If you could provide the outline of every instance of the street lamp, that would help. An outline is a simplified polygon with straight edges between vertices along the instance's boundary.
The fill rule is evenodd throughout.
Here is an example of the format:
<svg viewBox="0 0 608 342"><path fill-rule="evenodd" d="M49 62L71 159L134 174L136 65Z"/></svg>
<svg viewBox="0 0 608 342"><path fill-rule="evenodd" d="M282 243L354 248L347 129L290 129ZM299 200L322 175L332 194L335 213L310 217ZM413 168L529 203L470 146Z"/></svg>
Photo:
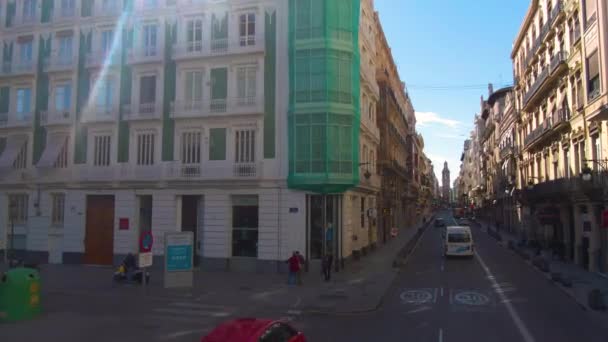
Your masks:
<svg viewBox="0 0 608 342"><path fill-rule="evenodd" d="M595 159L584 159L583 162L586 163L592 163L598 167L599 171L607 171L608 169L608 159L599 160ZM593 170L586 164L583 168L581 173L581 177L583 181L587 182L591 181L593 176L592 174Z"/></svg>

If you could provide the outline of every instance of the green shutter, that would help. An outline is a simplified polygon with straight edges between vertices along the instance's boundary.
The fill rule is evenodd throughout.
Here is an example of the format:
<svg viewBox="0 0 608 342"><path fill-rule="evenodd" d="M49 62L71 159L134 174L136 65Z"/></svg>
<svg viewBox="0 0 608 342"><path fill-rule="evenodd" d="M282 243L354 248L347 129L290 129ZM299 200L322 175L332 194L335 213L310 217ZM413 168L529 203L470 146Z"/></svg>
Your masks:
<svg viewBox="0 0 608 342"><path fill-rule="evenodd" d="M221 99L227 99L227 75L228 71L227 68L218 68L216 69L212 69L210 74L212 83L211 98L212 100Z"/></svg>
<svg viewBox="0 0 608 342"><path fill-rule="evenodd" d="M0 155L2 154L6 146L6 139L7 138L3 137L1 138L0 139Z"/></svg>
<svg viewBox="0 0 608 342"><path fill-rule="evenodd" d="M41 37L39 41L38 60L36 84L36 93L34 119L33 146L32 163L37 163L43 152L46 146L46 129L40 125L40 112L48 109L49 89L49 75L43 72L43 61L50 55L51 49L51 38L45 39Z"/></svg>
<svg viewBox="0 0 608 342"><path fill-rule="evenodd" d="M210 146L209 155L209 160L215 161L222 160L226 160L226 128L211 128L210 131L210 135L209 148Z"/></svg>
<svg viewBox="0 0 608 342"><path fill-rule="evenodd" d="M172 103L175 99L176 73L176 63L171 57L172 47L176 40L177 34L177 29L176 25L172 25L166 24L165 29L165 54L164 77L164 86L163 107L162 160L165 161L173 161L174 134L174 121L170 116L171 101Z"/></svg>
<svg viewBox="0 0 608 342"><path fill-rule="evenodd" d="M0 113L8 113L9 109L10 89L9 87L1 87L0 90Z"/></svg>
<svg viewBox="0 0 608 342"><path fill-rule="evenodd" d="M126 49L123 49L122 54L119 59L121 72L120 77L119 112L118 141L118 148L117 161L120 163L127 163L129 160L130 126L128 122L123 120L123 106L131 103L132 81L132 68L126 63ZM123 42L128 40L130 30L126 30L126 29L121 32Z"/></svg>
<svg viewBox="0 0 608 342"><path fill-rule="evenodd" d="M41 18L41 22L43 23L47 23L51 22L52 17L53 5L54 0L43 0L42 3Z"/></svg>
<svg viewBox="0 0 608 342"><path fill-rule="evenodd" d="M7 3L6 10L6 19L5 24L7 28L10 27L12 27L13 22L16 12L16 3L14 2L10 2L12 3Z"/></svg>
<svg viewBox="0 0 608 342"><path fill-rule="evenodd" d="M82 0L81 16L84 17L88 17L92 16L93 8L93 0Z"/></svg>
<svg viewBox="0 0 608 342"><path fill-rule="evenodd" d="M277 21L276 11L271 14L265 13L265 43L266 49L264 83L265 104L264 125L263 129L264 135L264 158L269 159L275 158L275 145L276 125L275 121L276 83L276 19Z"/></svg>
<svg viewBox="0 0 608 342"><path fill-rule="evenodd" d="M85 67L86 55L89 50L90 52L91 38L91 34L84 35L86 34L81 33L80 36L78 62L78 66L77 83L78 83L76 100L77 114L78 121L76 121L74 145L74 164L82 164L86 163L87 137L87 126L81 123L82 109L85 107L88 100L89 92L89 84L90 76L88 71Z"/></svg>

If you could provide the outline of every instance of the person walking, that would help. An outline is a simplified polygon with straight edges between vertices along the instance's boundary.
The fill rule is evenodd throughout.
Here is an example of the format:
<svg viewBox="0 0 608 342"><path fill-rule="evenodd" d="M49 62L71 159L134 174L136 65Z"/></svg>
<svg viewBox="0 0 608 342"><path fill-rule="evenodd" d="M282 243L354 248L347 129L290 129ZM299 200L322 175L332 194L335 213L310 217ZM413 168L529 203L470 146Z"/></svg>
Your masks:
<svg viewBox="0 0 608 342"><path fill-rule="evenodd" d="M323 257L322 262L322 271L324 276L324 280L327 282L331 280L331 269L333 261L333 257L331 254L327 254Z"/></svg>
<svg viewBox="0 0 608 342"><path fill-rule="evenodd" d="M295 285L297 279L297 275L300 269L300 260L297 254L298 253L294 251L292 255L287 261L288 266L289 270L288 281L288 285Z"/></svg>
<svg viewBox="0 0 608 342"><path fill-rule="evenodd" d="M302 285L302 277L303 269L305 265L305 260L303 256L301 255L299 251L296 251L296 256L298 257L299 267L299 268L296 274L296 280L298 285Z"/></svg>

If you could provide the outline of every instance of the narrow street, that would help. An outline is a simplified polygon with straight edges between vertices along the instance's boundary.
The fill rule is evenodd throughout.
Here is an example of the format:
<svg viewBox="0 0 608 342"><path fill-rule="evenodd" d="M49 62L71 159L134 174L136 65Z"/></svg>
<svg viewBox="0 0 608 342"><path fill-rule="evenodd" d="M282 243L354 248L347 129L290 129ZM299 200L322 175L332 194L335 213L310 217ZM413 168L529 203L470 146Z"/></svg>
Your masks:
<svg viewBox="0 0 608 342"><path fill-rule="evenodd" d="M309 337L311 341L524 341L606 341L608 327L603 327L586 311L538 272L487 235L479 225L473 224L473 233L478 255L472 259L445 259L441 252L441 234L439 228L430 227L427 231L386 297L380 310L371 314L335 317L329 316L304 316L297 324ZM454 221L450 214L445 212L440 215L449 223Z"/></svg>

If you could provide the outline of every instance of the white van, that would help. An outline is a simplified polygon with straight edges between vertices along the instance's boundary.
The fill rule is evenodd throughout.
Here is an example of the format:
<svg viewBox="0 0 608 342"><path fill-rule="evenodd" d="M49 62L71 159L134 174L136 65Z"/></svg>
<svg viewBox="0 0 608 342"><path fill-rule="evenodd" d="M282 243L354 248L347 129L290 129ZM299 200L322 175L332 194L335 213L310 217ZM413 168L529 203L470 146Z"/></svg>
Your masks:
<svg viewBox="0 0 608 342"><path fill-rule="evenodd" d="M445 256L474 256L474 244L470 227L466 226L449 226L445 228L444 243L444 250Z"/></svg>

